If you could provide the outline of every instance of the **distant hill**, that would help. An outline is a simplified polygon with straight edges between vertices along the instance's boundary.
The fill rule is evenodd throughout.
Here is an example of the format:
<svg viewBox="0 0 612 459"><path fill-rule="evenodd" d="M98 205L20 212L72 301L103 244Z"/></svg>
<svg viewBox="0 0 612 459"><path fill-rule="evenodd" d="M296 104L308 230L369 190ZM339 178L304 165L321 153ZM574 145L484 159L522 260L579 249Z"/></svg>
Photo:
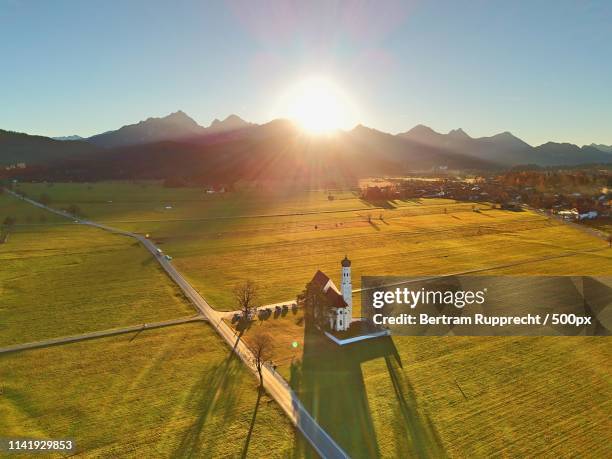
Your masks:
<svg viewBox="0 0 612 459"><path fill-rule="evenodd" d="M253 124L245 121L237 115L232 114L227 117L223 120L214 119L210 126L207 129L207 133L214 133L230 131L242 129L247 128L253 126Z"/></svg>
<svg viewBox="0 0 612 459"><path fill-rule="evenodd" d="M396 175L412 171L426 171L434 168L491 170L528 164L547 166L595 163L612 163L612 155L595 147L550 142L535 148L508 132L488 137L473 138L460 128L443 135L424 125L419 125L406 132L394 135L360 125L349 131L339 131L333 135L309 136L291 121L279 119L261 125L249 123L234 114L222 120L214 120L208 128L201 126L181 110L161 118L152 118L83 140L63 141L38 136L0 131L0 164L23 163L49 165L56 179L159 178L178 176L206 180L275 179L325 182L378 174Z"/></svg>
<svg viewBox="0 0 612 459"><path fill-rule="evenodd" d="M587 146L579 147L573 144L565 143L548 142L533 149L531 158L531 162L540 165L571 165L591 163L608 163L612 162L612 154L603 151L591 146Z"/></svg>
<svg viewBox="0 0 612 459"><path fill-rule="evenodd" d="M136 124L126 125L114 131L110 131L89 137L87 141L100 147L107 148L119 147L129 145L152 143L167 140L181 139L195 137L203 133L205 129L183 112L179 110L167 116L160 118L149 118Z"/></svg>
<svg viewBox="0 0 612 459"><path fill-rule="evenodd" d="M398 136L429 147L442 149L485 160L507 165L522 163L524 159L524 153L530 150L530 145L508 132L504 132L490 137L472 138L460 128L451 131L447 134L439 133L424 125L419 125L406 132L398 134Z"/></svg>
<svg viewBox="0 0 612 459"><path fill-rule="evenodd" d="M69 135L71 136L66 136L52 137L52 139L57 140L63 141L67 141L84 140L84 138L80 136L76 135Z"/></svg>
<svg viewBox="0 0 612 459"><path fill-rule="evenodd" d="M607 163L612 162L611 151L593 146L585 146L581 148L573 144L549 142L534 148L509 132L505 132L489 137L472 138L461 129L452 130L447 134L438 133L426 126L419 125L409 131L397 135L421 144L454 152L507 166L513 166L523 164L536 164L542 166L574 165L592 163Z"/></svg>
<svg viewBox="0 0 612 459"><path fill-rule="evenodd" d="M593 143L589 146L595 148L601 151L607 152L608 153L612 153L612 145L609 146L601 144L595 144Z"/></svg>
<svg viewBox="0 0 612 459"><path fill-rule="evenodd" d="M354 185L359 177L377 174L397 175L409 170L427 170L439 166L467 169L490 169L498 166L486 161L419 145L393 135L363 127L331 136L312 137L305 134L291 122L286 120L275 120L264 125L247 127L240 135L215 142L166 141L108 149L92 158L84 159L80 158L59 162L40 174L50 180L157 179L176 177L199 183L231 183L239 180L278 181L314 187L341 183Z"/></svg>
<svg viewBox="0 0 612 459"><path fill-rule="evenodd" d="M99 151L97 147L87 142L77 140L69 142L51 139L47 137L31 135L9 131L0 130L0 165L8 165L22 162L28 164L36 164L47 163L62 159L88 157Z"/></svg>
<svg viewBox="0 0 612 459"><path fill-rule="evenodd" d="M167 116L159 118L150 118L135 124L124 126L114 131L110 131L90 137L86 140L102 148L111 148L167 141L188 141L194 143L199 143L224 134L253 126L236 115L231 115L221 121L216 118L208 128L201 126L184 112L180 110Z"/></svg>

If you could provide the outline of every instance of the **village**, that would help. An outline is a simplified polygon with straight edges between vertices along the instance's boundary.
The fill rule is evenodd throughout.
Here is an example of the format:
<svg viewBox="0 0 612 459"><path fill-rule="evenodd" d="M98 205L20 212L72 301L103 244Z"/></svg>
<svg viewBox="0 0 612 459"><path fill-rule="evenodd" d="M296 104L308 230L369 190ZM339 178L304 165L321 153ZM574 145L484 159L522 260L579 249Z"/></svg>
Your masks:
<svg viewBox="0 0 612 459"><path fill-rule="evenodd" d="M500 175L478 176L471 178L452 177L447 175L436 175L429 177L386 179L379 185L373 182L360 189L361 198L371 203L378 203L399 199L442 198L460 201L486 202L505 210L520 211L526 207L571 221L581 221L599 219L609 219L612 214L612 176L608 170L571 171L548 171L512 170ZM479 210L476 203L473 210Z"/></svg>

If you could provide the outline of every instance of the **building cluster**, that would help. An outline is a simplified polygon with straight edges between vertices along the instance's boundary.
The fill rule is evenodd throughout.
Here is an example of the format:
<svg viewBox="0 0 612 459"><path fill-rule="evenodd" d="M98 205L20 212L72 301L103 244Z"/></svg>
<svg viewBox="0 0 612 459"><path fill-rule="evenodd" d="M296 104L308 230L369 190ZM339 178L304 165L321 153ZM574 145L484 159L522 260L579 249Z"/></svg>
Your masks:
<svg viewBox="0 0 612 459"><path fill-rule="evenodd" d="M539 175L530 175L519 177L506 174L500 176L480 177L473 179L430 178L426 179L397 179L380 186L370 185L361 189L361 198L374 204L397 199L444 198L460 201L488 202L508 210L520 210L524 205L543 211L558 215L563 218L577 221L612 216L612 178L608 175L597 175L584 177L583 173L577 174L579 179L568 173L571 177L561 176L557 173L549 180L545 172Z"/></svg>
<svg viewBox="0 0 612 459"><path fill-rule="evenodd" d="M26 169L27 165L25 162L20 162L18 163L12 164L4 166L4 169L8 171L19 169Z"/></svg>

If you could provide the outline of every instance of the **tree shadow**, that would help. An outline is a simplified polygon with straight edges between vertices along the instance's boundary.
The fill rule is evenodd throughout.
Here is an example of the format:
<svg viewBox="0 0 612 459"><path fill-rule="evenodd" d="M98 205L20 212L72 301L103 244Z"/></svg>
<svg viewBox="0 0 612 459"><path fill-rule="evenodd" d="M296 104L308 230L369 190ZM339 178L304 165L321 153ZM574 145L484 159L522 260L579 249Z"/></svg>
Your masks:
<svg viewBox="0 0 612 459"><path fill-rule="evenodd" d="M187 430L171 457L199 457L212 449L209 441L202 437L203 430L212 415L218 413L217 409L222 409L223 423L230 422L239 391L237 386L241 383L239 375L241 362L232 349L225 360L211 371L203 374L199 381L193 385L192 389L187 398L186 403L196 411L197 415L193 423Z"/></svg>
<svg viewBox="0 0 612 459"><path fill-rule="evenodd" d="M380 227L372 220L370 220L372 219L368 220L368 222L376 231L380 231Z"/></svg>
<svg viewBox="0 0 612 459"><path fill-rule="evenodd" d="M392 200L384 199L369 200L362 197L360 200L363 204L369 206L367 207L372 207L388 209L394 209L397 207L396 205Z"/></svg>
<svg viewBox="0 0 612 459"><path fill-rule="evenodd" d="M252 434L255 424L255 422L261 399L262 395L262 390L258 388L258 394L250 425L249 429L243 449L241 454L241 458L246 459L248 450Z"/></svg>
<svg viewBox="0 0 612 459"><path fill-rule="evenodd" d="M149 256L141 262L141 266L147 266L154 262L154 258L150 256Z"/></svg>
<svg viewBox="0 0 612 459"><path fill-rule="evenodd" d="M397 443L401 452L413 456L428 458L433 457L437 458L446 457L439 435L429 416L418 409L415 392L413 387L408 378L404 377L398 369L397 361L391 359L387 356L385 360L397 402L396 420L392 423L396 436L408 440L405 444Z"/></svg>

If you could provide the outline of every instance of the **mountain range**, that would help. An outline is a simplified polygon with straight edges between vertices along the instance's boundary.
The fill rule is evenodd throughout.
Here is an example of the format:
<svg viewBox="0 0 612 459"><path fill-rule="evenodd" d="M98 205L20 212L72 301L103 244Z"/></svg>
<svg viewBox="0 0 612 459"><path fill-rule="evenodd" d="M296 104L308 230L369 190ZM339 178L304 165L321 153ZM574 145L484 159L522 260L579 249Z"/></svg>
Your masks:
<svg viewBox="0 0 612 459"><path fill-rule="evenodd" d="M598 150L610 153L612 153L612 145L608 146L609 145L597 144L592 143L590 146L598 149Z"/></svg>
<svg viewBox="0 0 612 459"><path fill-rule="evenodd" d="M488 137L472 138L460 128L443 134L421 124L405 132L394 135L360 125L349 131L338 131L335 135L309 136L291 121L279 119L260 125L248 122L233 114L221 120L216 119L207 127L202 126L181 110L161 118L152 118L84 139L73 136L55 139L0 130L0 165L21 162L46 168L56 175L70 175L70 179L125 178L162 178L170 176L198 176L202 179L222 177L228 180L243 178L289 178L313 181L318 175L331 179L378 174L392 174L442 167L453 169L499 169L524 164L547 166L599 163L612 163L612 152L606 146L592 145L580 147L572 144L549 142L534 148L508 131Z"/></svg>
<svg viewBox="0 0 612 459"><path fill-rule="evenodd" d="M249 127L251 124L232 114L222 121L215 119L209 127L203 127L181 110L162 118L149 118L136 124L126 125L115 131L111 131L89 137L87 141L99 147L109 148L151 143L170 140L172 141L199 142L211 135L216 135Z"/></svg>

